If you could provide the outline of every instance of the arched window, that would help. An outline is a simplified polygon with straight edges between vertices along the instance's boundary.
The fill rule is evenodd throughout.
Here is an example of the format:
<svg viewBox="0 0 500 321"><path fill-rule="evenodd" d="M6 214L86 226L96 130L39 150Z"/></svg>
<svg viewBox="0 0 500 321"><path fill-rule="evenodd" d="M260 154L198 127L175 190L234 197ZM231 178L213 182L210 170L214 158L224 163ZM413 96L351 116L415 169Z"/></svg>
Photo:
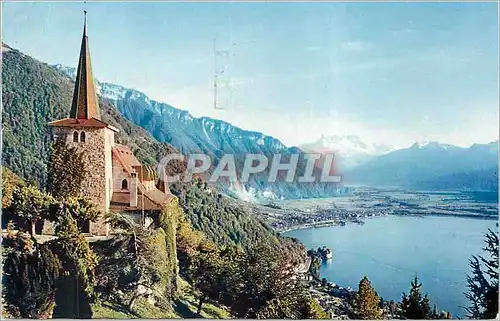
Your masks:
<svg viewBox="0 0 500 321"><path fill-rule="evenodd" d="M128 188L128 183L126 179L123 179L122 182L122 190L127 190Z"/></svg>
<svg viewBox="0 0 500 321"><path fill-rule="evenodd" d="M86 138L85 132L81 132L80 137L80 142L85 142Z"/></svg>
<svg viewBox="0 0 500 321"><path fill-rule="evenodd" d="M73 134L73 142L78 142L78 132L75 131Z"/></svg>

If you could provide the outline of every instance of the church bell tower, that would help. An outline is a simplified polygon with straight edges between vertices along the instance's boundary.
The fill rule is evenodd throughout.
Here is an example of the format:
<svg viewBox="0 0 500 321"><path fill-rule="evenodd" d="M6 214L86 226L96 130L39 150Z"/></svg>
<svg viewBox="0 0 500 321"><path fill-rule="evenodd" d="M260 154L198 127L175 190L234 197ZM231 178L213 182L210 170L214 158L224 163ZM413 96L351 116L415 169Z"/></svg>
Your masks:
<svg viewBox="0 0 500 321"><path fill-rule="evenodd" d="M83 154L83 158L85 163L86 177L83 182L80 196L87 198L94 202L103 213L108 212L112 195L112 149L114 145L114 133L119 131L112 126L101 120L100 110L92 73L91 63L87 32L86 11L84 11L84 25L78 67L70 113L68 118L54 121L48 124L53 128L53 138L63 138L68 145L74 147ZM97 222L91 223L88 232L94 235L107 235L110 231L108 225L104 223L104 219L102 216Z"/></svg>

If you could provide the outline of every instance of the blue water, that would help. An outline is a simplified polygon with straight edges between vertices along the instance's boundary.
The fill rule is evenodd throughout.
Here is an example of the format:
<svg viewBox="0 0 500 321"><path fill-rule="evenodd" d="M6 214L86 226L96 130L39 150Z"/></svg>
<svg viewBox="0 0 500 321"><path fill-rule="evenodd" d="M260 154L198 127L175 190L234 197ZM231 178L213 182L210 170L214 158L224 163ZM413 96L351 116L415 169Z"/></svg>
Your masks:
<svg viewBox="0 0 500 321"><path fill-rule="evenodd" d="M411 281L417 271L422 284L423 291L429 293L431 304L437 303L439 310L449 311L455 316L465 316L464 306L468 306L468 302L463 294L466 290L466 274L469 270L468 261L471 255L480 254L484 239L483 235L488 228L497 229L495 220L449 217L414 217L386 216L366 220L364 225L353 224L296 230L283 233L285 235L297 238L309 249L326 246L333 250L333 259L323 263L321 267L321 276L342 286L356 289L360 280L366 275L371 281L379 295L388 300L400 301L402 292L408 293Z"/></svg>

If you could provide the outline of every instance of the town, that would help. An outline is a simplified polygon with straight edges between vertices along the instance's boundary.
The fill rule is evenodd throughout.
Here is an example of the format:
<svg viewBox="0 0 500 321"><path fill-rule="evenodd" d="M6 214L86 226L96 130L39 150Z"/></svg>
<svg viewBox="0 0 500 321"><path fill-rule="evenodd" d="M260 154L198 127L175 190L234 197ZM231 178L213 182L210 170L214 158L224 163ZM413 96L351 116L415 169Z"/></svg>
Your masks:
<svg viewBox="0 0 500 321"><path fill-rule="evenodd" d="M265 204L253 206L254 212L261 216L275 231L282 232L298 228L317 227L336 225L342 226L350 223L363 224L365 219L388 215L407 215L422 216L429 215L471 217L489 219L497 219L497 196L487 192L432 192L410 191L387 189L358 188L353 191L352 195L333 198L306 200L293 200L275 201Z"/></svg>

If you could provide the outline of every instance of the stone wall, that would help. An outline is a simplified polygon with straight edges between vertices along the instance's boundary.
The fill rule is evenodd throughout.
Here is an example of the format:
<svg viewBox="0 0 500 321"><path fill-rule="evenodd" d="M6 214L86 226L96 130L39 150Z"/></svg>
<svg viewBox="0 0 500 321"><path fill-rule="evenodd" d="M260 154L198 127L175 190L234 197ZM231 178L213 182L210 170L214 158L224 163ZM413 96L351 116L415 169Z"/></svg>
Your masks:
<svg viewBox="0 0 500 321"><path fill-rule="evenodd" d="M123 179L126 179L129 187L130 187L130 182L131 176L125 171L121 165L117 160L113 159L113 165L112 174L113 178L112 182L113 182L112 190L118 192L122 191L121 190L122 184Z"/></svg>
<svg viewBox="0 0 500 321"><path fill-rule="evenodd" d="M83 181L80 195L93 201L103 213L109 211L111 192L112 173L111 168L111 151L108 128L86 128L54 127L54 136L66 136L68 145L76 147L78 151L82 152L84 156L85 167L87 172L87 178ZM109 232L109 227L104 223L104 219L102 216L98 221L90 224L90 232L95 235L107 235ZM76 131L80 139L81 133L85 132L85 141L74 142L73 136Z"/></svg>

